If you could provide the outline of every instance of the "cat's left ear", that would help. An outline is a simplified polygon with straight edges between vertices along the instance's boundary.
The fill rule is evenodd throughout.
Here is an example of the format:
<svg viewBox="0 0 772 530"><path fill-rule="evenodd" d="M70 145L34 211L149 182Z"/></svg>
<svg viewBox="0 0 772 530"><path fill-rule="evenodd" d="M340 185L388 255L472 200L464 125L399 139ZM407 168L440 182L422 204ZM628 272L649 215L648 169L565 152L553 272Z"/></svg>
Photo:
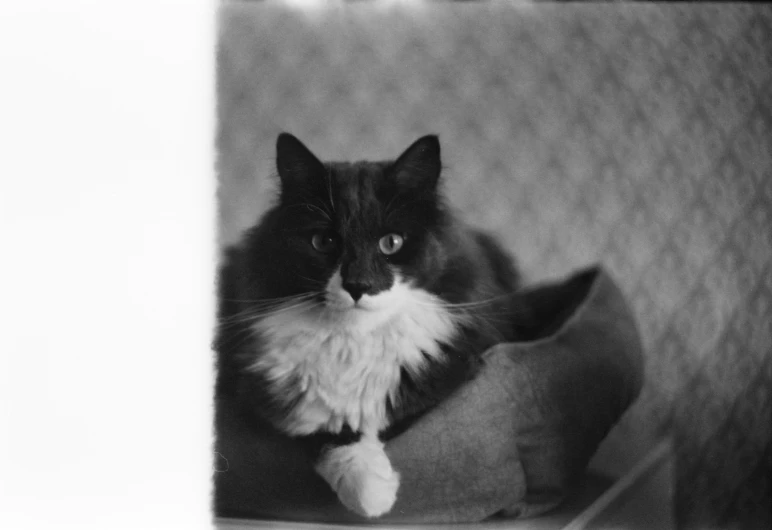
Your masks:
<svg viewBox="0 0 772 530"><path fill-rule="evenodd" d="M428 135L420 138L404 151L393 165L393 172L399 188L404 191L411 190L435 190L441 172L440 145L437 135Z"/></svg>

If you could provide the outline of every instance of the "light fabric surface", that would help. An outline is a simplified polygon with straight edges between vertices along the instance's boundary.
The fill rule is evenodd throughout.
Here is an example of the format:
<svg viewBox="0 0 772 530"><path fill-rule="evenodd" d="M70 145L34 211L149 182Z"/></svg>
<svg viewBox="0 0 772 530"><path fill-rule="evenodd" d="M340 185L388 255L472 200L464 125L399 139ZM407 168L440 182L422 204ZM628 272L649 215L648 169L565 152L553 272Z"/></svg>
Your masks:
<svg viewBox="0 0 772 530"><path fill-rule="evenodd" d="M408 11L362 4L310 12L261 3L228 3L221 9L218 88L220 126L218 134L222 240L228 243L262 211L271 197L275 137L283 129L294 133L323 159L393 157L422 133L437 132L442 140L447 193L469 220L498 233L532 279L555 278L579 266L601 259L619 282L639 321L646 354L646 381L641 398L619 427L619 436L636 442L671 428L677 438L677 513L682 526L768 520L772 390L772 84L772 8L765 5L649 5L633 4L571 5L432 4ZM623 451L607 459L606 466L625 461Z"/></svg>

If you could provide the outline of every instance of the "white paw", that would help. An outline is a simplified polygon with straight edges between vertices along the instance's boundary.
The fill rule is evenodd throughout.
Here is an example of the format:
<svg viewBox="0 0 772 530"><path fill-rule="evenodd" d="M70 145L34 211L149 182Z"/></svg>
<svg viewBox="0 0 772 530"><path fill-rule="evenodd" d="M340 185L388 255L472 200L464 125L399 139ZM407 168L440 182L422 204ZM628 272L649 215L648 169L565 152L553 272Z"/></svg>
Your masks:
<svg viewBox="0 0 772 530"><path fill-rule="evenodd" d="M393 469L381 443L373 439L364 439L356 443L331 449L325 452L316 466L316 470L335 490L340 500L348 509L367 517L378 517L390 511L394 504L399 486L399 474Z"/></svg>

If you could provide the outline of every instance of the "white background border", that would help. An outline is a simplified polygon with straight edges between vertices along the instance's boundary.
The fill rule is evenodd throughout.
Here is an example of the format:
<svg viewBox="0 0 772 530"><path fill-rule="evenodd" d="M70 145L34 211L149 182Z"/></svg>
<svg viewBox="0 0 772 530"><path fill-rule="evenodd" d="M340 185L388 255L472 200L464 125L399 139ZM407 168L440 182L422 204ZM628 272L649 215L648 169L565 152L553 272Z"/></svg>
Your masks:
<svg viewBox="0 0 772 530"><path fill-rule="evenodd" d="M0 377L0 528L193 528L210 526L210 478L212 358L209 347L213 318L215 186L214 171L214 40L216 19L214 2L184 0L98 1L15 1L0 7Z"/></svg>

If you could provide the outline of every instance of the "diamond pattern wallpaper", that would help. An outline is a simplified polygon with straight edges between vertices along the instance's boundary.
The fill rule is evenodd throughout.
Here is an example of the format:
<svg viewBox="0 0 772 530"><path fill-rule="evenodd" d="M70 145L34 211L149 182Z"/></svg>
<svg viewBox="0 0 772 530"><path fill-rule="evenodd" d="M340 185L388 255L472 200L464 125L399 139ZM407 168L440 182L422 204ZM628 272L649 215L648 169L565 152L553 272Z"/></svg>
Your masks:
<svg viewBox="0 0 772 530"><path fill-rule="evenodd" d="M422 134L439 133L443 151L445 188L450 199L470 222L494 231L517 256L525 275L534 281L556 278L591 262L603 262L627 294L639 321L647 357L645 391L619 427L632 439L653 438L666 431L676 440L676 513L680 528L769 526L772 418L772 7L761 4L566 4L436 3L405 9L362 3L305 11L273 4L228 2L220 9L218 61L218 159L221 243L228 244L264 210L275 191L274 144L279 131L291 131L323 159L391 158Z"/></svg>

